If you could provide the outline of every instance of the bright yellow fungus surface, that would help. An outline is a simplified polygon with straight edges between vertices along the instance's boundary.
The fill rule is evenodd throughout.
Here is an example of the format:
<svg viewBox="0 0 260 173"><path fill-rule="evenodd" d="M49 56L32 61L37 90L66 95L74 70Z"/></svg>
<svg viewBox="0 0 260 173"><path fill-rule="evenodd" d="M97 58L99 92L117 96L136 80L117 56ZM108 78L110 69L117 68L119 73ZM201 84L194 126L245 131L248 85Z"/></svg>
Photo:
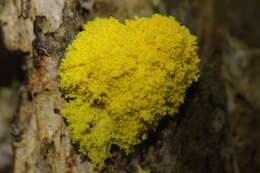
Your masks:
<svg viewBox="0 0 260 173"><path fill-rule="evenodd" d="M190 34L189 30L185 27L180 25L173 17L167 17L156 14L149 18L138 17L133 20L126 20L123 24L113 17L104 19L98 18L84 25L84 30L78 34L76 38L68 47L59 69L60 83L60 87L68 102L62 110L62 114L66 118L73 142L78 143L81 151L89 157L97 168L101 168L105 166L104 161L111 156L111 145L116 145L128 154L133 151L135 145L139 144L147 138L148 131L155 130L159 120L166 115L173 115L177 112L180 105L184 102L185 90L190 86L192 82L198 79L198 69L197 65L199 61L197 53L197 48L196 37Z"/></svg>

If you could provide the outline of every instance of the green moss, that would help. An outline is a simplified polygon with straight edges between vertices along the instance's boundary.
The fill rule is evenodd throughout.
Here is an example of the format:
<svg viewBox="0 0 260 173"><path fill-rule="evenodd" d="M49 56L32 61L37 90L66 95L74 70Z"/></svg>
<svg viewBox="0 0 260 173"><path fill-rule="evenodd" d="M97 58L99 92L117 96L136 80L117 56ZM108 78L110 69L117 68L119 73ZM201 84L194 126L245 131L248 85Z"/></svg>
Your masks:
<svg viewBox="0 0 260 173"><path fill-rule="evenodd" d="M0 0L0 15L3 7L4 7L5 3L5 1L4 0Z"/></svg>

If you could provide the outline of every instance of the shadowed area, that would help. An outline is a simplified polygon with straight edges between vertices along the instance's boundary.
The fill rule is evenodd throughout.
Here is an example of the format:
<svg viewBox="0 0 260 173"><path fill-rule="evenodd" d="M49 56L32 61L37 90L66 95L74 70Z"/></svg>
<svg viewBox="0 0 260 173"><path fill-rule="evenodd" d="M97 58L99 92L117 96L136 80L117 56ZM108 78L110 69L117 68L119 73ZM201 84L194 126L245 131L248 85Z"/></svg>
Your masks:
<svg viewBox="0 0 260 173"><path fill-rule="evenodd" d="M12 172L12 150L10 130L11 130L11 126L10 122L15 112L17 106L18 94L18 89L20 85L25 79L25 73L22 69L24 58L26 54L18 51L10 51L5 48L3 41L3 36L0 27L0 75L1 73L0 82L0 111L1 109L0 118L0 172L4 172L7 173Z"/></svg>
<svg viewBox="0 0 260 173"><path fill-rule="evenodd" d="M11 85L13 81L20 81L20 82L24 81L25 77L25 73L22 69L22 67L24 59L23 57L27 54L19 51L10 51L5 48L3 41L4 38L2 34L1 27L0 30L0 72L1 76L0 81L0 87L4 86L7 87Z"/></svg>

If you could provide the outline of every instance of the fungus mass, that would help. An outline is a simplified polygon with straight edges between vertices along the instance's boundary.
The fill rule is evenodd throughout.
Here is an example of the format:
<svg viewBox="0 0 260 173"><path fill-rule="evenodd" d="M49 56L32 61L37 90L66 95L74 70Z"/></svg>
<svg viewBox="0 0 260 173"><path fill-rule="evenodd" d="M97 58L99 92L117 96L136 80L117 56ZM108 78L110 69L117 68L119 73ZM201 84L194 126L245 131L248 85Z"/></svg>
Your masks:
<svg viewBox="0 0 260 173"><path fill-rule="evenodd" d="M192 82L197 81L199 72L198 65L199 59L197 53L197 46L196 37L191 34L187 28L181 25L172 17L163 16L156 14L149 18L137 17L132 20L125 20L123 24L113 17L103 19L99 18L86 24L83 31L79 33L68 47L61 64L59 68L60 84L60 88L68 102L64 107L61 112L68 122L68 126L73 142L78 143L80 150L90 158L96 167L101 168L105 166L104 161L111 156L111 145L116 145L128 154L133 151L135 145L139 144L146 139L149 131L155 130L160 119L167 115L173 115L177 112L180 105L184 102L185 92Z"/></svg>

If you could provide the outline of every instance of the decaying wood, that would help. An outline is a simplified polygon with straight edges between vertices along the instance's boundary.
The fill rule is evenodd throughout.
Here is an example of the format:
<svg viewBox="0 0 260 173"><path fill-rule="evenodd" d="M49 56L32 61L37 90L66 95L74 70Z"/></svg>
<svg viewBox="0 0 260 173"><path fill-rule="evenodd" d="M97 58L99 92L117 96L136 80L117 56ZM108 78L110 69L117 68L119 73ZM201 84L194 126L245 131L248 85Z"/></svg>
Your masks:
<svg viewBox="0 0 260 173"><path fill-rule="evenodd" d="M27 82L20 89L20 103L18 111L13 123L15 130L15 136L13 144L14 152L14 173L58 173L63 172L74 173L93 173L98 171L94 169L90 161L78 151L77 145L72 144L65 122L60 113L60 109L65 102L59 89L58 82L57 69L62 58L66 47L80 30L83 24L97 16L114 16L121 19L131 17L135 15L148 16L156 12L174 16L190 28L194 34L198 36L200 45L201 69L201 79L188 90L186 100L180 111L175 117L162 120L157 131L150 134L149 139L137 147L135 152L127 156L117 148L113 148L114 157L107 162L108 168L103 172L120 173L136 172L138 166L153 173L220 173L251 173L260 171L260 91L260 77L259 45L260 40L259 29L260 25L252 25L251 17L257 19L256 7L260 5L257 0L247 4L248 8L244 9L243 1L195 0L197 1L187 0L180 1L174 0L85 0L0 0L4 5L0 7L0 19L3 42L6 48L11 51L19 51L27 53L26 63L28 75ZM243 33L239 28L243 29L248 33Z"/></svg>

